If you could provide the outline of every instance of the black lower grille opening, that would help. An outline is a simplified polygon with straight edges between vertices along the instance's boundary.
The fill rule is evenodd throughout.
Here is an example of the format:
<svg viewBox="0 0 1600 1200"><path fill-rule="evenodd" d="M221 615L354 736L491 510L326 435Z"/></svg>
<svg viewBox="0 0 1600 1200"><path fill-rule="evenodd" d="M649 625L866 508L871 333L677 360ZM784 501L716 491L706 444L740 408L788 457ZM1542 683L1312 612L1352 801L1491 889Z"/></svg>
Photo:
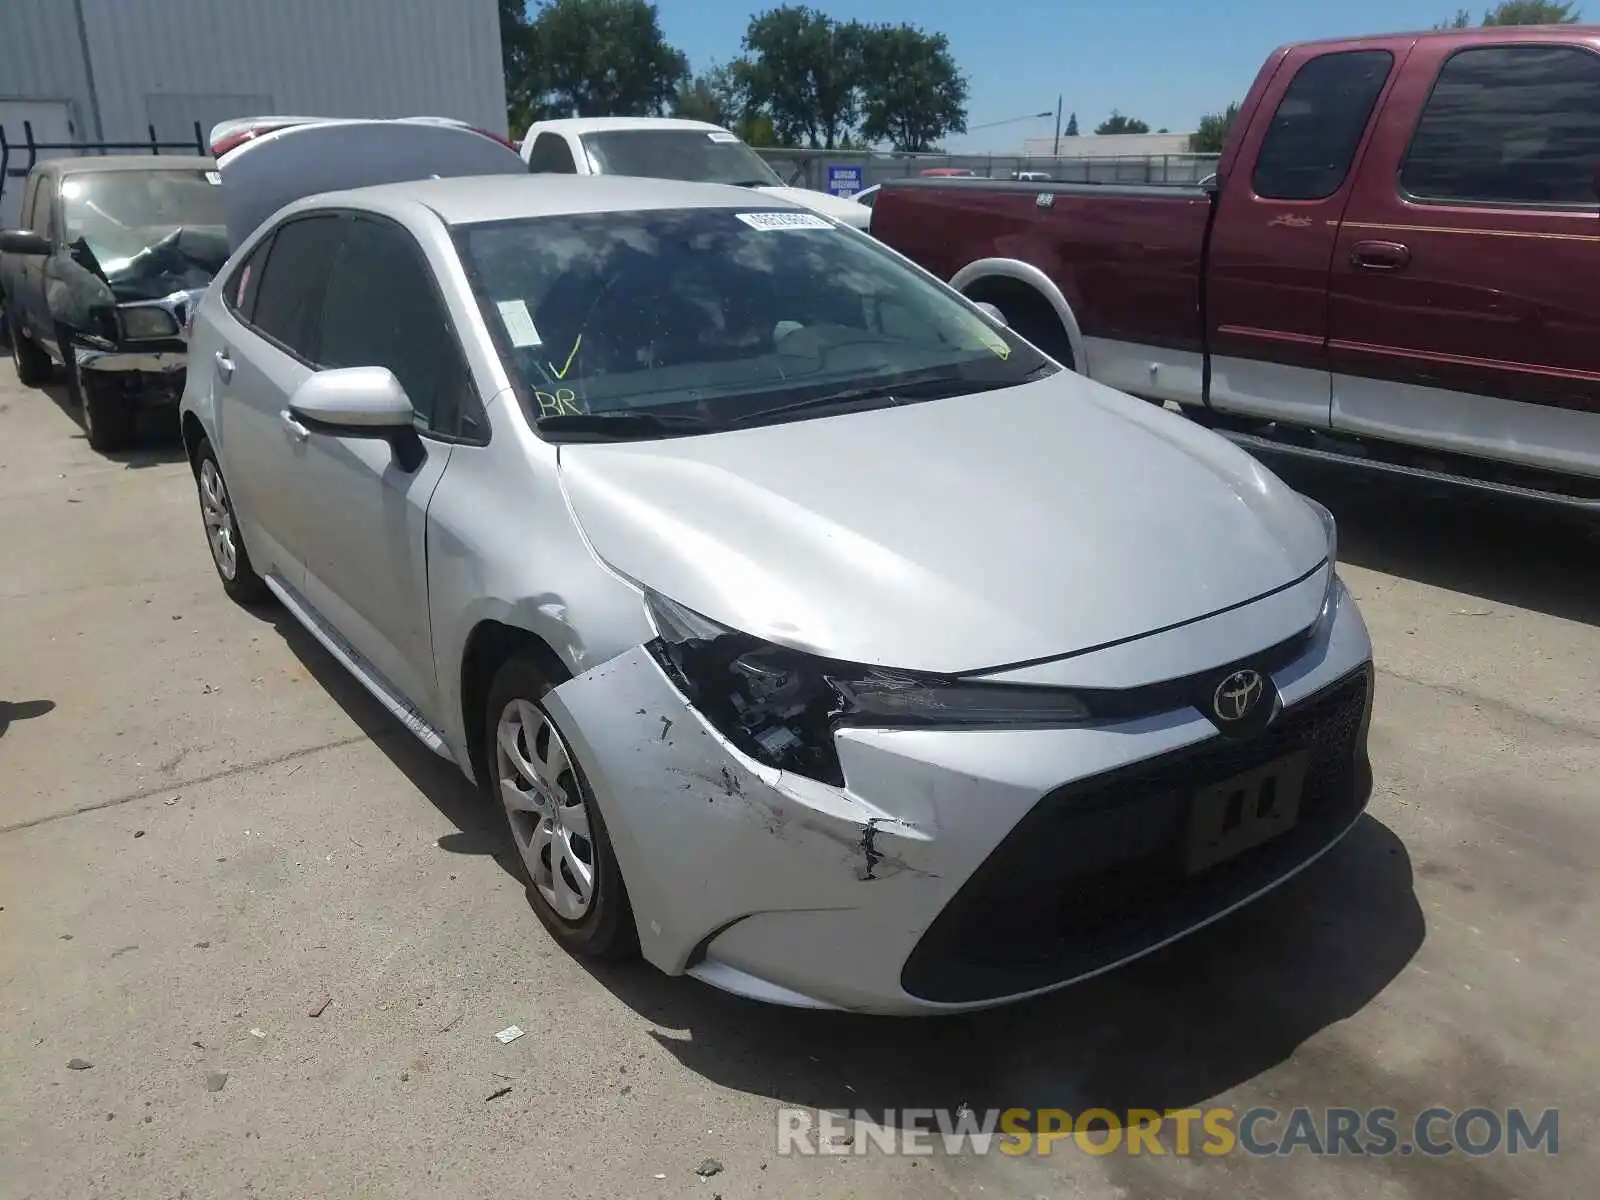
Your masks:
<svg viewBox="0 0 1600 1200"><path fill-rule="evenodd" d="M1214 738L1167 756L1060 788L1046 795L1016 827L941 913L907 960L901 984L912 994L932 1001L961 1002L1017 994L1085 974L1160 944L1262 889L1320 851L1362 812L1372 787L1365 743L1372 678L1365 666L1287 710L1264 732L1247 739ZM1201 790L1298 753L1305 754L1305 776L1295 823L1279 835L1193 873L1186 860L1192 805Z"/></svg>

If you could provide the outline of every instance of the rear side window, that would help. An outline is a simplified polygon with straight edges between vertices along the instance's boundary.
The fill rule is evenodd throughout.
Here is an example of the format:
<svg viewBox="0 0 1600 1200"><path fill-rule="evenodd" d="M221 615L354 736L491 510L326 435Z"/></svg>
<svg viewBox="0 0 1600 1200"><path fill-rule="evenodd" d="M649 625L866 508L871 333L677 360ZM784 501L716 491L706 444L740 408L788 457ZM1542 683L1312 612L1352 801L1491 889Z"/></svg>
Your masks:
<svg viewBox="0 0 1600 1200"><path fill-rule="evenodd" d="M274 238L269 235L233 273L223 291L224 304L242 321L248 324L253 322L260 282L263 274L262 268L266 261Z"/></svg>
<svg viewBox="0 0 1600 1200"><path fill-rule="evenodd" d="M254 300L254 310L250 325L299 357L309 359L308 319L328 261L338 242L340 218L331 215L296 219L282 225L273 238L269 255L263 265Z"/></svg>
<svg viewBox="0 0 1600 1200"><path fill-rule="evenodd" d="M388 223L358 218L346 224L344 237L331 266L316 326L315 360L321 368L387 366L405 390L419 421L431 431L456 434L460 401L466 382L465 365L421 254L405 231Z"/></svg>
<svg viewBox="0 0 1600 1200"><path fill-rule="evenodd" d="M1323 200L1342 187L1375 103L1392 69L1393 57L1387 50L1337 52L1316 57L1302 65L1281 99L1261 146L1253 176L1253 189L1259 197L1284 200Z"/></svg>
<svg viewBox="0 0 1600 1200"><path fill-rule="evenodd" d="M1426 201L1596 206L1595 170L1600 164L1600 56L1576 47L1523 45L1476 48L1457 52L1445 62L1420 119L1400 174L1400 186L1409 196Z"/></svg>
<svg viewBox="0 0 1600 1200"><path fill-rule="evenodd" d="M576 174L575 161L566 138L558 134L546 132L539 135L530 153L529 162L529 172L536 172Z"/></svg>

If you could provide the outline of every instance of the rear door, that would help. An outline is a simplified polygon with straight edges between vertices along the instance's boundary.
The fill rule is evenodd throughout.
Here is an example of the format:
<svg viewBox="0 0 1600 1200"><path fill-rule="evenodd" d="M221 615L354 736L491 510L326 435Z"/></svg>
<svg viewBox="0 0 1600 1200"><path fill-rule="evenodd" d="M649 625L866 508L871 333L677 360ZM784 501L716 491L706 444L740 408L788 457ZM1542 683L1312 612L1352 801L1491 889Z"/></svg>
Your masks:
<svg viewBox="0 0 1600 1200"><path fill-rule="evenodd" d="M1385 125L1394 131L1373 147L1352 197L1333 260L1330 327L1335 428L1533 466L1600 475L1600 200L1595 187L1600 158L1600 52L1558 30L1508 32L1505 44L1435 39L1420 41L1389 104Z"/></svg>
<svg viewBox="0 0 1600 1200"><path fill-rule="evenodd" d="M211 317L192 341L189 372L200 372L212 394L219 442L218 451L242 533L256 569L302 592L307 525L324 517L305 501L306 446L287 414L288 397L313 372L308 347L310 317L315 311L328 262L338 242L340 219L332 213L290 217L240 262L206 301Z"/></svg>
<svg viewBox="0 0 1600 1200"><path fill-rule="evenodd" d="M1313 45L1291 49L1269 80L1226 179L1210 241L1206 307L1211 368L1210 401L1219 410L1314 426L1328 425L1331 390L1327 345L1328 272L1339 226L1376 111L1412 40L1398 37L1331 52Z"/></svg>

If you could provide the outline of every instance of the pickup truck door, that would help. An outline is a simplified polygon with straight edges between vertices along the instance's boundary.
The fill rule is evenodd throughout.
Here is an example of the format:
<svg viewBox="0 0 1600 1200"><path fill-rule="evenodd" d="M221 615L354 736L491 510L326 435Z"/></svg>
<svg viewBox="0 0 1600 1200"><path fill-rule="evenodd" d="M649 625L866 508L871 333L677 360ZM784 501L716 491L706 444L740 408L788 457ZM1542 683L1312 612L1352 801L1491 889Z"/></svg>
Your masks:
<svg viewBox="0 0 1600 1200"><path fill-rule="evenodd" d="M1371 148L1340 228L1331 274L1330 340L1334 428L1529 466L1600 476L1600 198L1596 191L1600 146L1600 44L1556 28L1518 31L1515 42L1420 40L1386 106L1382 134Z"/></svg>
<svg viewBox="0 0 1600 1200"><path fill-rule="evenodd" d="M1379 103L1413 39L1393 37L1331 52L1312 46L1296 47L1262 69L1245 110L1252 114L1230 163L1222 164L1222 188L1210 241L1206 309L1211 366L1210 403L1219 410L1325 428L1330 421L1331 381L1327 342L1329 262Z"/></svg>
<svg viewBox="0 0 1600 1200"><path fill-rule="evenodd" d="M7 302L16 317L18 326L37 340L54 343L56 334L48 313L45 294L46 257L30 255L7 255ZM32 174L28 180L21 213L24 226L54 242L54 188L52 182L41 174Z"/></svg>

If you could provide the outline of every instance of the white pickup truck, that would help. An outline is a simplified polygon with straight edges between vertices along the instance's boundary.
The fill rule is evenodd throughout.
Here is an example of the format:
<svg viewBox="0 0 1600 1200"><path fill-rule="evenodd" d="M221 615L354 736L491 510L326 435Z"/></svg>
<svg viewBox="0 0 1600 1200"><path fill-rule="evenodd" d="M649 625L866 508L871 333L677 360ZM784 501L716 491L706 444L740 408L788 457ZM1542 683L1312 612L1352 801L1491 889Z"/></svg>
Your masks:
<svg viewBox="0 0 1600 1200"><path fill-rule="evenodd" d="M734 133L711 123L675 118L629 117L599 117L549 120L532 124L522 140L520 153L531 171L585 175L612 174L747 186L774 195L855 228L866 230L872 216L869 207L827 193L785 185L770 166Z"/></svg>

